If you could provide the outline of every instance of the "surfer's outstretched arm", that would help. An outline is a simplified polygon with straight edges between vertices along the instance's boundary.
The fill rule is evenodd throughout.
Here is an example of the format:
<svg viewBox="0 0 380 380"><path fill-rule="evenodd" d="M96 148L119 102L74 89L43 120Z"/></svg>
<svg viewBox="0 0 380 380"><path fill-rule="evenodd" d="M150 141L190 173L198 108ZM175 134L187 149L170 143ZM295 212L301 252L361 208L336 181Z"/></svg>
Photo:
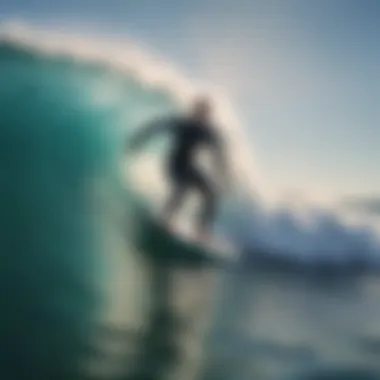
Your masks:
<svg viewBox="0 0 380 380"><path fill-rule="evenodd" d="M175 117L165 117L167 118L162 118L154 120L148 123L140 129L128 140L127 145L127 150L136 150L140 148L143 144L156 135L162 133L167 132L174 128L175 124Z"/></svg>

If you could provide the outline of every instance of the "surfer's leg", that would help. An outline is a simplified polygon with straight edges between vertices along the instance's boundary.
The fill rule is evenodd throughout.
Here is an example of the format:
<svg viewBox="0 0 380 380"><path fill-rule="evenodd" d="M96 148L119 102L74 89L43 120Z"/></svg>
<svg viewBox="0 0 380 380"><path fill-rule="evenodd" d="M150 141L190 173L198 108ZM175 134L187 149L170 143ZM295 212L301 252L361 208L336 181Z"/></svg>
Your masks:
<svg viewBox="0 0 380 380"><path fill-rule="evenodd" d="M175 213L179 208L182 204L188 189L186 178L186 170L176 163L169 165L168 176L168 181L171 187L170 193L168 198L164 206L163 215L165 225L171 228L171 223Z"/></svg>
<svg viewBox="0 0 380 380"><path fill-rule="evenodd" d="M183 201L184 197L186 193L186 188L183 186L178 185L174 187L173 188L166 203L164 207L164 220L168 223L170 223L173 216L178 209L181 205Z"/></svg>
<svg viewBox="0 0 380 380"><path fill-rule="evenodd" d="M197 224L197 228L199 236L203 240L207 240L210 238L211 232L212 227L215 220L217 208L217 195L211 183L202 173L198 172L193 172L193 183L195 187L201 194L203 198L203 206Z"/></svg>

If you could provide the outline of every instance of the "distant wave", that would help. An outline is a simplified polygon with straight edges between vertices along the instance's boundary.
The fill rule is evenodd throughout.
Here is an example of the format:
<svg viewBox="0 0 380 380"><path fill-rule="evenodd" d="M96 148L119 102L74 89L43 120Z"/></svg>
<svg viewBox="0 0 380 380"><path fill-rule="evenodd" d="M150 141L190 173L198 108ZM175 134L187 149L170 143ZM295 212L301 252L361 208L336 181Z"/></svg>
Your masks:
<svg viewBox="0 0 380 380"><path fill-rule="evenodd" d="M245 206L237 205L226 226L229 230L234 241L241 244L245 252L245 260L254 263L262 262L274 267L281 266L300 270L313 269L331 269L357 271L372 269L378 270L380 262L380 247L377 229L369 222L361 221L347 222L341 214L331 209L319 207L311 207L300 212L293 210L290 206L268 212L261 204L250 199L246 201Z"/></svg>
<svg viewBox="0 0 380 380"><path fill-rule="evenodd" d="M102 114L107 124L112 125L125 135L132 132L140 122L154 115L179 109L202 87L183 77L180 72L162 60L153 57L130 41L111 41L78 37L72 34L61 34L12 23L2 28L0 54L2 68L6 67L9 73L23 62L32 65L40 65L33 74L52 82L63 81L60 90L63 94L68 83L77 87L77 107L87 106ZM227 99L217 94L218 118L226 127L225 132L228 138L236 179L239 184L240 195L227 205L219 222L219 230L247 252L250 259L262 251L268 259L285 258L291 262L307 264L326 262L343 266L349 263L366 263L370 265L378 265L380 257L380 247L376 230L372 222L349 223L346 215L338 210L307 206L300 211L290 205L280 208L269 207L265 202L267 188L265 182L254 165L252 150L244 137L244 131ZM139 165L132 168L133 178L141 191L148 191L148 195L163 194L162 179L156 176L157 161L149 155L142 159ZM10 76L2 69L0 97L8 96L13 84ZM34 96L33 85L39 79L24 77L24 84L31 82L26 96Z"/></svg>

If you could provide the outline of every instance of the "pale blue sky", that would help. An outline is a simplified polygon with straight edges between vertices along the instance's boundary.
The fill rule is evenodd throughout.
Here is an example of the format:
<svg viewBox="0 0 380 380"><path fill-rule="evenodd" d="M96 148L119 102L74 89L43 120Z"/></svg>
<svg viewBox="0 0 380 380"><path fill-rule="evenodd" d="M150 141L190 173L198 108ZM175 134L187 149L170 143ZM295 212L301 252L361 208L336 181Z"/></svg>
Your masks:
<svg viewBox="0 0 380 380"><path fill-rule="evenodd" d="M128 35L141 42L181 68L185 74L222 86L231 97L252 138L252 145L260 165L268 180L281 192L296 192L337 196L379 194L380 180L378 167L380 160L380 109L377 105L380 94L380 48L380 3L376 0L198 0L188 1L166 0L67 0L62 2L47 0L15 0L0 3L0 20L18 19L35 22L84 25L83 29L89 28L97 32Z"/></svg>

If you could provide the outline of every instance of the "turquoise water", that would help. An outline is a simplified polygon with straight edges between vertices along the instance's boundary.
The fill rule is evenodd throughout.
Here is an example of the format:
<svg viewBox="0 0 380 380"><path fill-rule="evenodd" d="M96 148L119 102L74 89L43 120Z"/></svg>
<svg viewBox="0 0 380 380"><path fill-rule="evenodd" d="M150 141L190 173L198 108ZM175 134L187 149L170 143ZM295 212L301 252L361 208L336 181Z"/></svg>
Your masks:
<svg viewBox="0 0 380 380"><path fill-rule="evenodd" d="M197 378L218 380L357 379L379 379L380 332L379 283L377 275L367 272L344 274L340 271L318 272L299 268L253 265L237 272L202 267L201 275L194 269L156 265L142 257L135 245L136 214L129 187L122 181L120 167L125 139L141 117L175 108L176 104L166 92L145 87L134 76L111 69L100 63L80 63L67 56L47 55L12 44L2 44L0 48L0 208L1 212L0 297L1 373L16 379L72 379L89 372L86 366L88 358L98 364L104 361L105 351L110 357L106 368L96 368L95 375L104 372L110 379L116 366L127 379L127 367L132 367L138 347L144 347L144 334L149 331L150 342L161 341L152 355L142 356L141 367L152 367L157 356L167 363L152 379L169 379L170 366L185 366L187 345L180 343L181 327L198 318L198 307L189 306L185 317L179 318L171 305L165 312L155 314L155 320L149 325L149 301L171 288L179 290L181 282L188 295L177 294L178 302L209 294L208 302L221 299L205 337L205 349L196 365L201 368ZM213 276L217 272L218 279L225 277L224 288L213 288L200 280ZM100 326L107 338L101 338L96 350L92 338ZM120 348L106 350L109 340ZM126 343L133 347L129 351L124 349ZM191 377L173 377L182 380ZM175 277L179 282L169 282Z"/></svg>
<svg viewBox="0 0 380 380"><path fill-rule="evenodd" d="M63 57L45 57L35 52L4 43L0 48L0 194L1 223L0 288L0 306L1 314L0 333L3 358L1 372L17 378L65 378L76 373L91 349L89 339L93 327L108 304L105 288L113 274L106 255L112 248L117 235L123 240L129 229L114 228L129 213L119 169L127 126L137 109L128 103L122 107L99 106L92 96L91 89L116 80L125 96L139 97L142 91L136 83L95 65L81 65ZM157 94L153 93L140 102L140 110L147 108ZM128 253L128 246L124 243L124 250ZM120 128L122 117L124 129Z"/></svg>

